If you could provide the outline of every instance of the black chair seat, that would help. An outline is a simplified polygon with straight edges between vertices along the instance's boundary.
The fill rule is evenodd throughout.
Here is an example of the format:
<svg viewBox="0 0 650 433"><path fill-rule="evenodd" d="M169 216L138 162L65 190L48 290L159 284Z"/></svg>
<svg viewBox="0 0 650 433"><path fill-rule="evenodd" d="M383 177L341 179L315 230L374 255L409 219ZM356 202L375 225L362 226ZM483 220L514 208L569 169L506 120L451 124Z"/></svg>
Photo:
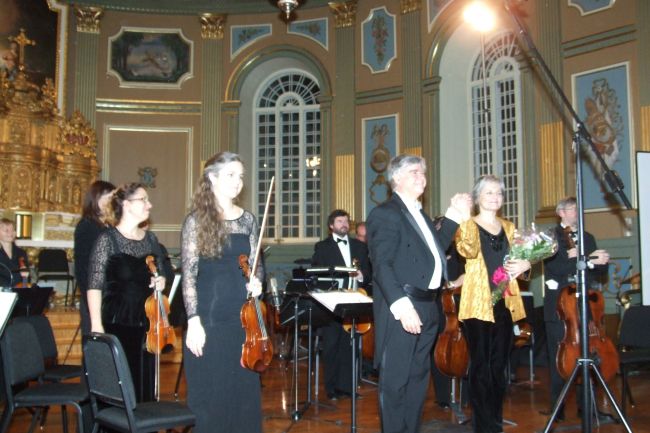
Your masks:
<svg viewBox="0 0 650 433"><path fill-rule="evenodd" d="M638 349L631 351L623 351L619 352L619 363L622 365L636 364L641 363L645 363L650 362L650 349Z"/></svg>
<svg viewBox="0 0 650 433"><path fill-rule="evenodd" d="M29 387L14 395L14 400L18 405L23 406L55 405L68 404L71 402L80 402L88 399L89 394L86 386L82 384L70 383L47 383L36 387Z"/></svg>
<svg viewBox="0 0 650 433"><path fill-rule="evenodd" d="M136 431L157 431L169 428L170 425L190 425L195 423L195 415L185 406L175 402L159 401L161 402L148 402L138 404L133 412L135 423ZM97 415L97 419L103 425L113 429L126 432L130 431L127 414L124 409L115 407L110 407L99 411Z"/></svg>
<svg viewBox="0 0 650 433"><path fill-rule="evenodd" d="M631 306L623 315L619 336L619 363L621 374L622 385L621 394L621 410L623 415L626 416L626 404L628 400L634 405L634 400L628 382L629 367L633 365L650 364L650 334L648 330L650 327L650 306L639 305L637 306Z"/></svg>
<svg viewBox="0 0 650 433"><path fill-rule="evenodd" d="M89 393L85 383L43 383L39 380L45 371L43 354L35 328L29 323L16 320L6 328L0 340L0 353L2 361L2 379L0 383L3 389L3 396L5 401L0 428L0 432L6 432L16 409L20 407L33 408L31 425L28 431L32 432L39 417L45 422L43 411L53 405L63 406L62 418L63 426L63 431L67 433L67 416L64 408L69 405L74 407L77 414L77 425L80 433L84 432L82 404L89 400Z"/></svg>
<svg viewBox="0 0 650 433"><path fill-rule="evenodd" d="M195 416L186 405L177 402L163 401L136 403L135 391L131 374L124 350L118 339L114 335L93 333L83 337L83 357L86 376L90 394L91 405L94 417L94 432L99 426L122 432L143 433L155 431L175 429L177 427L184 427L183 431L188 431L195 423Z"/></svg>
<svg viewBox="0 0 650 433"><path fill-rule="evenodd" d="M58 382L75 378L81 377L83 374L83 369L81 365L57 365L46 369L46 370L42 378L46 381L54 382Z"/></svg>

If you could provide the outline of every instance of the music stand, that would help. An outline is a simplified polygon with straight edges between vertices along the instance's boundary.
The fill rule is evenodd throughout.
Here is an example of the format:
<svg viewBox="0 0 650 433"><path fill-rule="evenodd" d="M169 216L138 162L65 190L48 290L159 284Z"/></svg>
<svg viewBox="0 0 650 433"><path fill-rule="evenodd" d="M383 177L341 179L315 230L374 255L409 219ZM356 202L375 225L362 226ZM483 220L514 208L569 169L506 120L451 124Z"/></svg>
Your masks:
<svg viewBox="0 0 650 433"><path fill-rule="evenodd" d="M41 287L34 285L30 287L18 288L12 288L12 291L16 293L18 297L15 307L11 315L12 318L20 316L41 315L48 304L50 296L53 291L53 287Z"/></svg>
<svg viewBox="0 0 650 433"><path fill-rule="evenodd" d="M357 338L356 325L359 319L363 317L371 317L373 314L372 305L372 298L357 292L348 292L326 293L310 292L310 295L317 301L343 320L351 320L351 327L350 334L352 349L352 354L351 358L352 366L351 418L351 433L355 433L357 429L356 424L356 392L358 384L357 359Z"/></svg>

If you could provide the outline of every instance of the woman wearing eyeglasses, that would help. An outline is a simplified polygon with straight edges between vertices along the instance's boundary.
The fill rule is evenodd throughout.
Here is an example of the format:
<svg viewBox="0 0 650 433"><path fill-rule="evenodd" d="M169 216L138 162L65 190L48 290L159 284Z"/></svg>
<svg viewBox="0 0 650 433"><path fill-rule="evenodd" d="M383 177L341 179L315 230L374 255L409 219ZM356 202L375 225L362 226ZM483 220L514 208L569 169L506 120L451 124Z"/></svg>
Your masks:
<svg viewBox="0 0 650 433"><path fill-rule="evenodd" d="M158 264L163 263L164 256L154 232L144 230L140 225L149 218L151 205L145 187L137 182L120 186L114 193L111 202L115 226L108 229L99 236L93 248L90 258L88 300L92 332L104 332L115 335L120 341L125 350L135 387L137 401L153 401L154 395L155 357L144 350L147 327L147 320L144 307L146 299L156 290L162 290L165 285L164 277L152 277L145 262L146 256L154 255Z"/></svg>

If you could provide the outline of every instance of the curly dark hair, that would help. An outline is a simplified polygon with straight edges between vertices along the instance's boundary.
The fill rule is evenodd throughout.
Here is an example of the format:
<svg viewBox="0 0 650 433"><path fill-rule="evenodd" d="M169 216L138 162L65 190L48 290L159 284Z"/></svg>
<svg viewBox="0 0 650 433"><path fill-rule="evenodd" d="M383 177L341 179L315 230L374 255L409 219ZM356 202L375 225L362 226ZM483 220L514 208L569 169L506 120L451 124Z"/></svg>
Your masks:
<svg viewBox="0 0 650 433"><path fill-rule="evenodd" d="M212 189L212 183L209 178L210 174L217 176L227 163L235 162L243 163L239 155L231 152L219 152L205 162L203 173L199 180L197 189L194 193L191 210L194 214L196 219L198 238L197 247L199 255L206 257L221 257L224 248L227 244L229 239L224 220L223 211Z"/></svg>
<svg viewBox="0 0 650 433"><path fill-rule="evenodd" d="M121 221L123 214L123 204L135 194L138 189L147 189L142 183L128 183L119 186L116 190L114 190L111 202L111 208L112 214L107 220L111 225L115 226Z"/></svg>

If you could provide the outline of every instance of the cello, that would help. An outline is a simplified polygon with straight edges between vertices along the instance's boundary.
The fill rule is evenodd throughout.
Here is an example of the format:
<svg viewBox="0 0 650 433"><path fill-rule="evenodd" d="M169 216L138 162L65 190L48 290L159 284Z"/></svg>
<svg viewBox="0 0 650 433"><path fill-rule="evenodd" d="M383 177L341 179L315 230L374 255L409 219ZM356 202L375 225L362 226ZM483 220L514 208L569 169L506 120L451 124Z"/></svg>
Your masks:
<svg viewBox="0 0 650 433"><path fill-rule="evenodd" d="M155 355L155 380L154 395L157 402L159 400L160 392L160 354L168 352L172 350L176 341L176 337L174 329L169 323L168 316L170 309L168 300L166 296L154 288L154 293L147 298L145 302L145 312L149 322L149 329L146 334L146 350ZM153 277L158 277L158 272L155 264L155 260L152 255L148 255L145 260L148 268Z"/></svg>
<svg viewBox="0 0 650 433"><path fill-rule="evenodd" d="M619 364L618 352L614 344L606 335L604 325L604 297L600 291L589 289L587 297L591 318L588 323L589 354L596 362L605 382L609 381L617 372ZM581 355L580 344L578 308L577 301L577 289L575 285L571 285L562 289L558 302L558 314L565 324L565 337L560 343L556 359L558 371L562 378L567 380ZM569 248L575 248L575 243L570 234L571 228L567 226L564 230L565 239Z"/></svg>
<svg viewBox="0 0 650 433"><path fill-rule="evenodd" d="M445 328L439 336L434 349L434 361L437 368L444 374L453 378L459 378L465 376L469 363L469 353L466 339L462 331L458 317L457 306L453 295L461 295L462 285L455 288L448 288L441 293L441 299L442 307L445 317Z"/></svg>
<svg viewBox="0 0 650 433"><path fill-rule="evenodd" d="M261 373L270 365L273 357L273 346L265 325L266 308L265 304L256 297L250 296L250 294L241 309L240 316L242 326L245 330L246 337L242 346L241 365L246 368ZM239 264L246 279L250 279L250 275L255 275L259 258L262 235L265 229L268 213L271 195L273 190L274 180L272 176L270 183L263 220L260 230L260 234L252 267L249 268L248 255L239 255Z"/></svg>

